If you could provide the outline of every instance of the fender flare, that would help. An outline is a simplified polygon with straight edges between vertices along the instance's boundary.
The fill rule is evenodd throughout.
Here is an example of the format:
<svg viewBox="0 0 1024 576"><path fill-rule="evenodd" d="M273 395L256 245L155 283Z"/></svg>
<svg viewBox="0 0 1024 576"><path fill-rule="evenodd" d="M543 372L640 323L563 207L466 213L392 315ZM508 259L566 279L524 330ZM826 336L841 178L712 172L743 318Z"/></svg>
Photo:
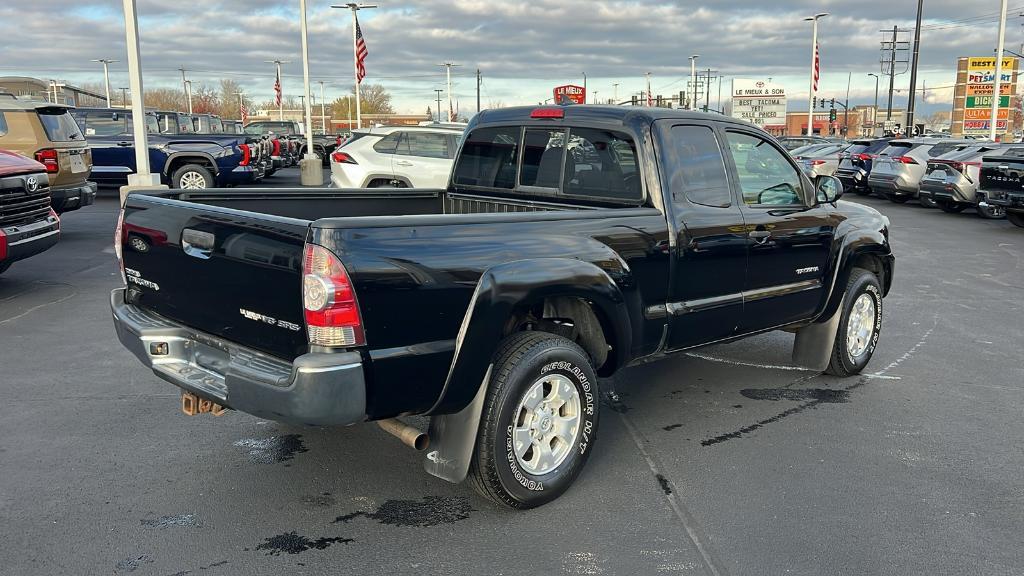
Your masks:
<svg viewBox="0 0 1024 576"><path fill-rule="evenodd" d="M885 278L881 279L883 295L887 295L891 285L894 260L888 241L880 231L854 229L844 236L843 241L838 250L837 256L834 260L836 264L832 271L833 279L829 289L828 296L816 321L827 321L839 308L842 302L844 289L852 270L854 262L861 256L868 254L875 256L881 261L885 274Z"/></svg>
<svg viewBox="0 0 1024 576"><path fill-rule="evenodd" d="M178 151L170 153L163 164L162 174L169 178L171 176L169 168L176 159L183 157L188 157L201 158L209 162L213 167L213 174L215 177L219 175L220 169L214 157L210 153L199 151Z"/></svg>
<svg viewBox="0 0 1024 576"><path fill-rule="evenodd" d="M525 303L532 303L548 297L567 296L582 298L592 303L613 331L618 364L626 363L632 339L631 326L624 298L618 286L604 270L591 263L568 258L543 258L509 262L486 270L481 277L466 313L456 341L456 349L447 380L435 404L426 414L432 415L430 425L431 450L427 454L423 464L428 473L452 482L461 482L468 472L492 366L491 359L494 351L503 338L506 321Z"/></svg>

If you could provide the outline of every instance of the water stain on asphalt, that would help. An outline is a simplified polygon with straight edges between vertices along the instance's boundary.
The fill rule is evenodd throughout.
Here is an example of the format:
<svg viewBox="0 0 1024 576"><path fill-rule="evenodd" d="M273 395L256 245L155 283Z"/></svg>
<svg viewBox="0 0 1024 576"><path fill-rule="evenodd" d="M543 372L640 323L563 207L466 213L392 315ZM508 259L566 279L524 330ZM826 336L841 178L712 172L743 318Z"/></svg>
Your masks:
<svg viewBox="0 0 1024 576"><path fill-rule="evenodd" d="M768 389L744 389L739 392L743 396L755 400L767 400L771 401L786 400L804 401L815 400L824 403L843 403L848 402L850 391L841 389L825 389L821 388L805 389L772 388Z"/></svg>
<svg viewBox="0 0 1024 576"><path fill-rule="evenodd" d="M140 520L141 525L162 529L171 526L192 526L196 525L196 520L194 515L190 514L184 515L162 516L154 519L144 519Z"/></svg>
<svg viewBox="0 0 1024 576"><path fill-rule="evenodd" d="M663 430L668 431L670 431L683 426L682 424L677 423L675 424L668 425L663 427Z"/></svg>
<svg viewBox="0 0 1024 576"><path fill-rule="evenodd" d="M115 569L130 572L134 571L144 564L154 562L153 558L146 554L135 557L126 558L120 561L115 565Z"/></svg>
<svg viewBox="0 0 1024 576"><path fill-rule="evenodd" d="M466 497L446 497L428 496L418 500L387 500L373 512L358 511L335 518L334 523L347 523L356 517L364 517L375 520L382 524L397 526L430 527L442 524L450 524L468 518L470 513L474 511Z"/></svg>
<svg viewBox="0 0 1024 576"><path fill-rule="evenodd" d="M264 464L277 463L293 459L295 454L307 452L301 437L298 433L266 438L249 438L236 441L233 445L248 449L248 457L254 462Z"/></svg>
<svg viewBox="0 0 1024 576"><path fill-rule="evenodd" d="M336 505L336 500L329 492L325 492L318 495L308 495L302 497L302 503L317 507L328 507Z"/></svg>
<svg viewBox="0 0 1024 576"><path fill-rule="evenodd" d="M667 478L661 474L656 474L656 478L661 488L666 495L671 495L673 491L671 486Z"/></svg>
<svg viewBox="0 0 1024 576"><path fill-rule="evenodd" d="M355 540L350 538L338 537L324 537L313 540L292 531L264 539L265 542L255 547L255 550L267 550L267 555L277 556L283 553L288 554L298 554L310 549L323 550L336 543L346 544Z"/></svg>

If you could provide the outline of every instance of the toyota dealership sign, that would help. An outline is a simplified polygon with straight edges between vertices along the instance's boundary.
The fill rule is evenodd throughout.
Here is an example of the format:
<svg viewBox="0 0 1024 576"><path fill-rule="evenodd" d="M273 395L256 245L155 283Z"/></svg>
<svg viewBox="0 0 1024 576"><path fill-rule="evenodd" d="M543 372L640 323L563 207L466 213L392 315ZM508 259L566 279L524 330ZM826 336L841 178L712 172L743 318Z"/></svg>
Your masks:
<svg viewBox="0 0 1024 576"><path fill-rule="evenodd" d="M767 81L752 79L733 79L732 84L732 106L731 113L732 117L744 120L762 127L773 126L784 126L786 122L786 96L784 87Z"/></svg>

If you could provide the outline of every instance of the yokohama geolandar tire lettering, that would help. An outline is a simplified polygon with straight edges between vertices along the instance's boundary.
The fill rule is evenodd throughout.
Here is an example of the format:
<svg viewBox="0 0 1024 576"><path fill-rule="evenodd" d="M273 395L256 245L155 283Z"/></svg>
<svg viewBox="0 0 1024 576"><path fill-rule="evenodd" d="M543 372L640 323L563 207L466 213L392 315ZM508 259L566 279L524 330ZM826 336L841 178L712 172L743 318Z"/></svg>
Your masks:
<svg viewBox="0 0 1024 576"><path fill-rule="evenodd" d="M846 377L860 373L870 360L876 347L882 325L883 305L881 286L876 276L870 271L859 268L853 268L847 283L842 306L840 323L834 343L829 365L825 372L833 375Z"/></svg>
<svg viewBox="0 0 1024 576"><path fill-rule="evenodd" d="M514 508L531 508L550 502L567 490L581 471L592 450L598 429L599 395L596 375L586 353L574 342L559 336L542 332L523 332L511 335L502 342L493 358L494 362L469 473L469 481L477 491L494 502Z"/></svg>

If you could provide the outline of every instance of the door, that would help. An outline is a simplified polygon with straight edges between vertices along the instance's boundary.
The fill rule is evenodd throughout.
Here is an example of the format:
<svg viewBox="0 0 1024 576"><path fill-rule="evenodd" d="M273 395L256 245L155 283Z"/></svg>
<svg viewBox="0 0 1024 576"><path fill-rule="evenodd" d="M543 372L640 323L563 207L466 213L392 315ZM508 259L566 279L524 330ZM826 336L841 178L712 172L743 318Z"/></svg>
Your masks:
<svg viewBox="0 0 1024 576"><path fill-rule="evenodd" d="M813 188L788 155L771 141L755 132L735 129L724 130L738 194L746 230L747 254L747 269L743 292L744 308L740 333L746 333L792 323L812 317L821 301L826 284L823 280L836 222L831 204L816 204Z"/></svg>
<svg viewBox="0 0 1024 576"><path fill-rule="evenodd" d="M442 188L447 185L452 166L450 142L448 134L420 131L404 131L392 159L392 165L395 178L411 187L422 188Z"/></svg>
<svg viewBox="0 0 1024 576"><path fill-rule="evenodd" d="M680 349L731 337L737 333L743 313L743 289L747 256L747 240L742 213L729 181L723 147L711 125L664 120L655 124L668 190L667 196L671 199L670 224L676 243L671 269L670 287L667 308L670 327L667 348Z"/></svg>

